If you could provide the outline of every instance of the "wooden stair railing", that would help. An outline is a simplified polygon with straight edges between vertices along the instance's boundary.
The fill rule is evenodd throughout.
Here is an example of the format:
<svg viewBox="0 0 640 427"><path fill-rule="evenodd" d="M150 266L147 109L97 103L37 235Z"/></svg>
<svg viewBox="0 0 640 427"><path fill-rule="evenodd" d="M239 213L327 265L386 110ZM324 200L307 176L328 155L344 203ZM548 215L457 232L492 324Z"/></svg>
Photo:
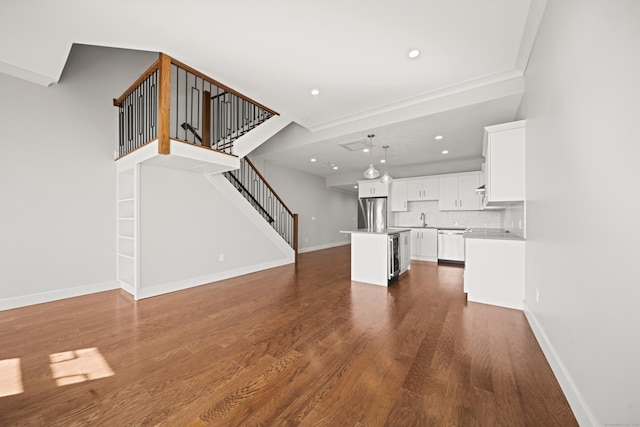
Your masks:
<svg viewBox="0 0 640 427"><path fill-rule="evenodd" d="M257 209L270 224L273 224L275 220L269 213L255 198L247 188L243 185L239 179L232 174L230 174L226 177L231 180L235 187L251 202L252 206Z"/></svg>
<svg viewBox="0 0 640 427"><path fill-rule="evenodd" d="M157 139L159 154L169 154L171 140L194 144L217 151L233 155L233 144L235 140L278 113L196 70L160 52L159 58L118 98L113 100L113 104L119 109L119 158Z"/></svg>
<svg viewBox="0 0 640 427"><path fill-rule="evenodd" d="M188 131L192 133L197 141L199 141L202 146L203 140L195 129L189 124L185 122L186 123L182 123L181 126L185 131Z"/></svg>
<svg viewBox="0 0 640 427"><path fill-rule="evenodd" d="M236 170L224 172L224 176L228 179L263 216L286 242L294 249L296 265L298 257L298 214L294 214L287 206L249 159L246 157L240 160L240 168ZM238 188L240 184L242 189Z"/></svg>

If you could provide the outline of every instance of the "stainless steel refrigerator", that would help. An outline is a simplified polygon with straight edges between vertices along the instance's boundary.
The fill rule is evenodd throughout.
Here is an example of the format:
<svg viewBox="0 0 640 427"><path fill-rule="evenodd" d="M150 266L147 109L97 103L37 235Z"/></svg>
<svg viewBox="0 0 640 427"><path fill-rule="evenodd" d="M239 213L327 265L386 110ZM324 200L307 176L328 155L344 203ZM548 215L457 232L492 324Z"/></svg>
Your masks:
<svg viewBox="0 0 640 427"><path fill-rule="evenodd" d="M387 229L387 197L379 197L377 198L359 198L358 221L358 229L366 229L369 231L374 231L379 232Z"/></svg>

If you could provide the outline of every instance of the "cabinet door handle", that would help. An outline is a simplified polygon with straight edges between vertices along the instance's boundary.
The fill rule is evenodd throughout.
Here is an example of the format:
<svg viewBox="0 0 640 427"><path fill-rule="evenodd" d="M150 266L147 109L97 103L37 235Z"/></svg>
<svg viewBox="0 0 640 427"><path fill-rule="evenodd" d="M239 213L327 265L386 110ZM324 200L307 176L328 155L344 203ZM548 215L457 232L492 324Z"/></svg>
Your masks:
<svg viewBox="0 0 640 427"><path fill-rule="evenodd" d="M455 204L456 209L458 206L458 200L455 200L454 202Z"/></svg>
<svg viewBox="0 0 640 427"><path fill-rule="evenodd" d="M460 200L459 207L462 208L462 200Z"/></svg>

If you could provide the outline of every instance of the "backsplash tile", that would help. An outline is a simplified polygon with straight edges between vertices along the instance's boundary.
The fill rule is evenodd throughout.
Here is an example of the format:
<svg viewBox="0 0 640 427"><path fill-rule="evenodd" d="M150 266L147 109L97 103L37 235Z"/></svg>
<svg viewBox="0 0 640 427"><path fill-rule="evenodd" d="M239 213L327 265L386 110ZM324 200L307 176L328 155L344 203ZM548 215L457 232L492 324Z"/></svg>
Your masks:
<svg viewBox="0 0 640 427"><path fill-rule="evenodd" d="M524 201L516 204L509 206L505 209L503 217L504 225L503 223L503 228L521 237L526 237L525 211Z"/></svg>
<svg viewBox="0 0 640 427"><path fill-rule="evenodd" d="M492 228L499 229L504 227L503 210L466 211L440 211L438 201L414 201L409 203L409 212L392 212L391 217L391 224L398 226L418 226L423 224L420 215L423 211L426 216L426 223L431 225L442 226L459 226L481 228Z"/></svg>

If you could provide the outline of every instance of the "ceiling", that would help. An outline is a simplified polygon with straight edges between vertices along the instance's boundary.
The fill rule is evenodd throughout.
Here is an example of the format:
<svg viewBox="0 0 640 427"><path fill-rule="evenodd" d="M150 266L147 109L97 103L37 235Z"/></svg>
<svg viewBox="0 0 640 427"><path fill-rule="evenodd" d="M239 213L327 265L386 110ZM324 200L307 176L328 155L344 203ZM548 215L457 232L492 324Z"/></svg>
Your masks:
<svg viewBox="0 0 640 427"><path fill-rule="evenodd" d="M479 164L483 126L514 120L523 90L523 74L547 0L404 0L374 2L367 0L308 2L296 0L179 0L97 1L75 0L21 0L0 4L0 38L14 42L0 44L0 72L44 85L54 84L60 77L73 43L164 52L275 110L293 123L256 152L254 156L327 177L329 186L345 189L368 165L369 159L361 152L351 152L337 145L343 142L368 141L366 135L374 133L374 162L384 155L381 145L388 145L389 171L399 176L420 165L440 164L443 171L456 171L473 160ZM407 56L412 48L422 53L414 60ZM339 170L332 170L326 163L338 164ZM440 142L432 139L438 134L444 135ZM319 95L311 95L310 90L318 89ZM309 161L311 157L319 159L314 165Z"/></svg>

